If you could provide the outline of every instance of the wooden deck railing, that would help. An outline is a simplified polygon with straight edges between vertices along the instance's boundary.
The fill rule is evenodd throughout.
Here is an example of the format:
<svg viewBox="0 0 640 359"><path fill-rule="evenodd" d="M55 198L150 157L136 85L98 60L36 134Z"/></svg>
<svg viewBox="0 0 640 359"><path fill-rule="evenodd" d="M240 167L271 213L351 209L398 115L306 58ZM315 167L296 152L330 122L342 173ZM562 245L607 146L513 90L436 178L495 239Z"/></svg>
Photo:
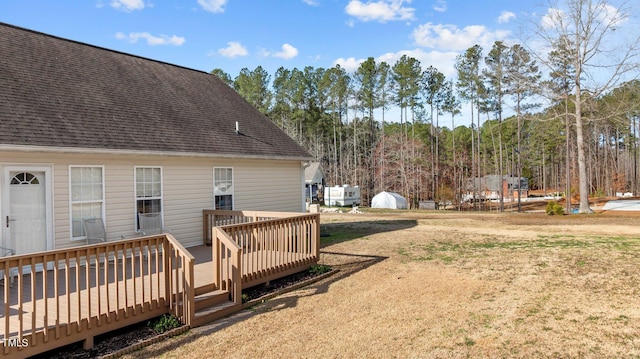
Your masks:
<svg viewBox="0 0 640 359"><path fill-rule="evenodd" d="M85 348L91 348L95 336L168 313L174 314L185 324L191 326L195 317L195 298L194 257L170 234L158 235L24 255L19 255L0 258L0 340L0 356L16 358L31 356L72 343L83 341ZM319 260L319 214L303 214L275 212L229 211L204 210L203 215L203 236L212 246L212 258L213 284L204 285L228 291L234 310L241 308L241 289L307 269Z"/></svg>
<svg viewBox="0 0 640 359"><path fill-rule="evenodd" d="M254 211L214 210L206 209L203 212L203 236L204 244L211 245L211 228L218 226L253 222L278 218L290 217L293 214L289 212L276 212Z"/></svg>
<svg viewBox="0 0 640 359"><path fill-rule="evenodd" d="M187 324L193 313L193 257L170 235L159 235L39 253L0 258L0 283L3 287L1 297L3 315L2 320L0 338L3 342L0 356L25 357L83 340L85 348L92 348L94 336L167 313L173 313Z"/></svg>
<svg viewBox="0 0 640 359"><path fill-rule="evenodd" d="M226 290L229 292L231 301L236 305L242 305L241 261L242 250L221 228L214 227L212 231L212 238L214 238L212 245L213 270L214 286L215 289Z"/></svg>
<svg viewBox="0 0 640 359"><path fill-rule="evenodd" d="M182 323L190 326L195 312L194 302L195 294L195 282L194 271L195 259L192 254L188 251L170 234L165 234L164 249L164 253L169 253L164 257L165 263L164 268L168 268L167 273L165 275L165 280L168 285L165 291L165 300L169 297L169 312L177 317Z"/></svg>
<svg viewBox="0 0 640 359"><path fill-rule="evenodd" d="M319 243L320 221L319 214L308 214L281 212L203 210L204 223L210 227L204 229L212 238L211 233L217 233L211 229L218 228L226 233L242 250L241 270L243 287L248 287L269 281L290 274L304 270L317 262L319 258ZM214 251L213 258L217 258ZM202 236L207 239L207 234Z"/></svg>

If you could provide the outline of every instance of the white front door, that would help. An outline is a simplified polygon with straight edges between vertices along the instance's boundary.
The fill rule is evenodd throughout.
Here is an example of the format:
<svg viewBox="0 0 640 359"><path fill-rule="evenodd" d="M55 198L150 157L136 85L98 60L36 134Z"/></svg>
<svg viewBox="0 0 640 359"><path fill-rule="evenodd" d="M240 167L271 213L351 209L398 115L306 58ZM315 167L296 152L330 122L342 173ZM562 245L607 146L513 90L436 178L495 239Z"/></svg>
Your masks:
<svg viewBox="0 0 640 359"><path fill-rule="evenodd" d="M14 249L16 254L24 254L38 252L52 249L50 223L51 216L48 192L50 187L49 183L50 169L40 167L5 167L2 193L4 198L3 203L4 225L2 247Z"/></svg>

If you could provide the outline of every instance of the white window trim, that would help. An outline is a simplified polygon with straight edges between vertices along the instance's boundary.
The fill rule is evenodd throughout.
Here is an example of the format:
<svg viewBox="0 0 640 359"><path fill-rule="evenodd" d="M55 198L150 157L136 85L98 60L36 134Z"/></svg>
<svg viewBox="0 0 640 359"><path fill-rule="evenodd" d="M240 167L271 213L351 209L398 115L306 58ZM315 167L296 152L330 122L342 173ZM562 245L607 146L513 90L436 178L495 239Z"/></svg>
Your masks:
<svg viewBox="0 0 640 359"><path fill-rule="evenodd" d="M232 197L232 210L235 210L235 198L236 200L235 193L235 171L234 167L228 166L219 166L213 168L213 208L218 209L215 207L216 199L215 201L216 193L215 185L216 181L216 169L231 169L231 176L232 188L231 193L226 193L225 192L225 196L230 194Z"/></svg>
<svg viewBox="0 0 640 359"><path fill-rule="evenodd" d="M159 199L161 204L161 208L160 215L162 223L164 224L164 214L165 210L164 193L164 172L162 166L155 166L149 165L147 166L141 165L137 166L134 166L133 175L134 178L133 183L134 205L133 226L135 233L142 233L138 227L138 220L137 203L139 199ZM139 198L137 195L137 169L142 168L156 168L160 169L160 190L161 194L160 197Z"/></svg>
<svg viewBox="0 0 640 359"><path fill-rule="evenodd" d="M101 217L106 228L106 195L105 186L106 188L105 179L105 165L68 165L68 176L69 202L68 200L69 208L69 233L70 241L86 241L86 236L74 237L73 234L73 204L78 203L90 203L101 202ZM71 174L73 168L101 168L102 176L102 201L73 201L72 186L72 172Z"/></svg>

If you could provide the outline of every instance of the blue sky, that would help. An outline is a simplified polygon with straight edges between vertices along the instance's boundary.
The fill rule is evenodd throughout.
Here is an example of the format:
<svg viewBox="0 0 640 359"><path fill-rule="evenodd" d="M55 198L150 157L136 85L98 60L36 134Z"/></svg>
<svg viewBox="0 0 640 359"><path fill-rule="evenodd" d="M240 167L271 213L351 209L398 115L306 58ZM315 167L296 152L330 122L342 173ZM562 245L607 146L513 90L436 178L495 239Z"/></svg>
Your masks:
<svg viewBox="0 0 640 359"><path fill-rule="evenodd" d="M370 56L393 65L404 54L418 59L424 68L432 65L449 78L454 78L453 64L456 56L475 44L481 44L486 54L497 39L509 44L519 41L519 26L536 16L543 17L549 10L540 6L544 0L241 0L3 0L0 4L0 21L57 36L207 72L219 67L234 78L245 67L252 70L261 65L272 77L279 67L302 69L307 66L330 68L338 64L350 71L355 70L361 61ZM461 122L466 125L465 114L463 110Z"/></svg>
<svg viewBox="0 0 640 359"><path fill-rule="evenodd" d="M244 67L251 69L261 65L272 75L277 68L331 67L338 64L349 69L355 68L361 60L370 56L393 64L404 53L419 59L424 66L433 65L450 76L455 55L478 42L488 50L494 41L508 39L515 34L514 23L526 13L535 11L535 0L493 0L479 1L457 0L188 0L84 0L3 0L0 4L0 21L53 35L204 71L220 68L234 76Z"/></svg>

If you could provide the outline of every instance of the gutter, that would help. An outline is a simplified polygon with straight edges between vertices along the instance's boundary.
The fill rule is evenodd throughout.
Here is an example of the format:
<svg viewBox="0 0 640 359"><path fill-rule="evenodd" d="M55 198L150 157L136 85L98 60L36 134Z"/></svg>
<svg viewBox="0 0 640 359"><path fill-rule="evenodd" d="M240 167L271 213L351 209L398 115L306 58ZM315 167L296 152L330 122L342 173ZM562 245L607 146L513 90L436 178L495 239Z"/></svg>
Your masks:
<svg viewBox="0 0 640 359"><path fill-rule="evenodd" d="M309 161L312 160L312 156L293 156L271 155L252 155L213 153L186 152L166 151L140 150L104 149L81 148L71 147L28 146L20 145L5 145L0 145L0 151L5 151L28 152L32 153L37 152L74 154L89 154L143 156L155 156L178 157L183 158L187 157L196 158L213 158L236 159L258 159L307 161L310 165Z"/></svg>

